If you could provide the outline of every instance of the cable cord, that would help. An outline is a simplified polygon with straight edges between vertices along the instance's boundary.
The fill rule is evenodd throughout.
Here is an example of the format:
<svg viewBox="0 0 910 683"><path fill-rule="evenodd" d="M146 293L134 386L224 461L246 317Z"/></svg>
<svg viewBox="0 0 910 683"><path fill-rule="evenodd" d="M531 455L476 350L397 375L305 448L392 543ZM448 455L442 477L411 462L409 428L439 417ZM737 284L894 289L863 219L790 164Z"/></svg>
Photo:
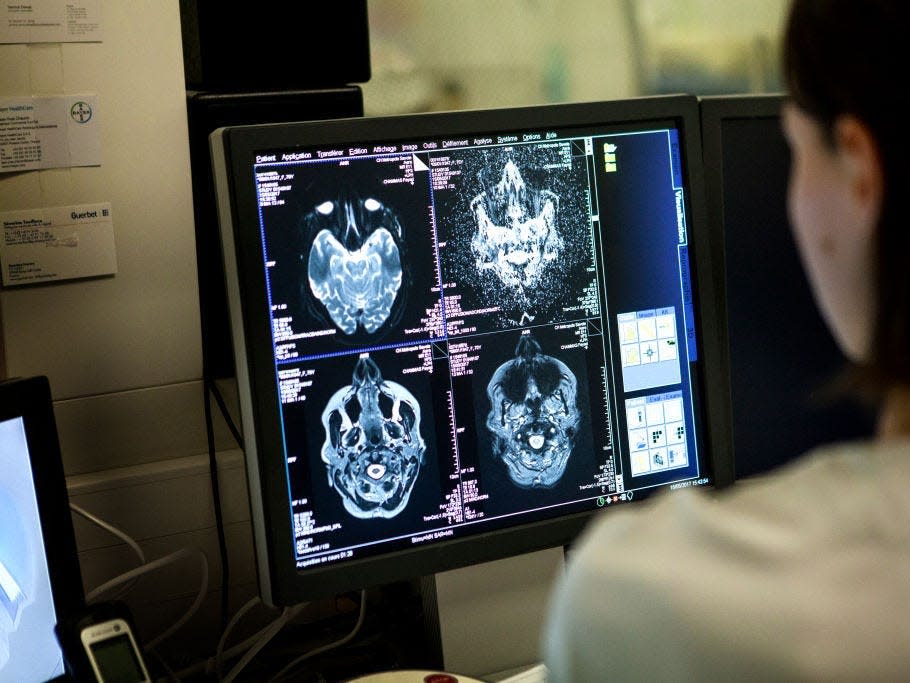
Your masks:
<svg viewBox="0 0 910 683"><path fill-rule="evenodd" d="M220 561L222 572L220 598L220 623L223 630L226 626L228 620L229 602L229 583L230 577L227 547L222 508L218 470L215 446L214 427L212 416L210 396L214 386L214 381L206 375L203 380L204 402L204 412L209 461L209 468L212 492Z"/></svg>
<svg viewBox="0 0 910 683"><path fill-rule="evenodd" d="M251 599L239 609L227 624L217 645L215 655L215 669L217 677L220 679L222 672L222 664L224 647L230 634L233 629L246 613L261 603L261 599L258 596Z"/></svg>
<svg viewBox="0 0 910 683"><path fill-rule="evenodd" d="M239 448L244 451L244 440L229 411L217 383L211 379L209 385L221 413Z"/></svg>
<svg viewBox="0 0 910 683"><path fill-rule="evenodd" d="M90 522L115 536L123 541L134 551L138 558L141 565L146 563L146 557L141 547L136 540L118 528L103 520L82 508L74 503L70 503L70 509ZM112 596L112 599L118 598L131 589L135 584L136 580L133 581L123 586L119 592Z"/></svg>
<svg viewBox="0 0 910 683"><path fill-rule="evenodd" d="M176 633L181 627L185 625L200 608L207 592L209 580L209 567L206 555L200 549L194 549L195 553L200 560L201 572L200 588L194 601L190 606L182 617L170 627L147 643L147 649L152 650L159 644ZM183 549L187 551L187 555L191 554L189 550Z"/></svg>
<svg viewBox="0 0 910 683"><path fill-rule="evenodd" d="M281 614L276 619L249 637L220 654L222 662L229 659L239 656L255 645L274 624L278 619L282 619ZM174 676L179 680L203 671L206 676L211 676L217 669L216 655L179 671ZM288 608L290 612L286 621L289 622L296 618L299 614L309 603L302 603ZM236 622L244 615L240 614L244 609L249 610L248 606L260 599L254 598L244 605L232 619L232 622ZM222 640L226 641L226 636L222 635ZM234 623L231 628L237 625Z"/></svg>
<svg viewBox="0 0 910 683"><path fill-rule="evenodd" d="M124 541L137 555L141 564L146 564L146 558L142 549L136 541L129 535L109 523L90 513L74 503L70 503L70 509L87 520Z"/></svg>
<svg viewBox="0 0 910 683"><path fill-rule="evenodd" d="M255 643L244 655L240 660L223 680L223 683L231 683L242 671L249 663L281 630L289 621L292 608L285 608L279 617L262 631L260 637Z"/></svg>
<svg viewBox="0 0 910 683"><path fill-rule="evenodd" d="M299 664L308 659L333 649L343 646L355 638L359 632L365 620L366 606L366 590L361 590L361 603L357 622L351 631L345 636L338 640L316 648L296 658L289 663L270 679L274 681L279 680Z"/></svg>
<svg viewBox="0 0 910 683"><path fill-rule="evenodd" d="M185 558L195 555L200 559L202 568L200 584L200 588L196 598L185 614L169 628L146 644L146 649L151 650L182 627L198 610L202 603L208 588L208 577L209 571L208 564L205 554L199 549L183 548L163 557L126 572L98 586L86 596L86 602L91 602L107 591L117 586Z"/></svg>

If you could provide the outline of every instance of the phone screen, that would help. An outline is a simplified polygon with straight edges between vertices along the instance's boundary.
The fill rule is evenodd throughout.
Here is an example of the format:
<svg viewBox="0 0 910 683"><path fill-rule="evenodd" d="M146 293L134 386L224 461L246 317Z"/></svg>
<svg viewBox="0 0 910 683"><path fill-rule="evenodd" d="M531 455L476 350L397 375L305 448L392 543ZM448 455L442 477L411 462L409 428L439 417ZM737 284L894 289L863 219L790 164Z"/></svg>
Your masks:
<svg viewBox="0 0 910 683"><path fill-rule="evenodd" d="M147 680L135 652L135 648L128 634L122 634L112 638L92 643L90 648L98 669L105 683L137 683Z"/></svg>

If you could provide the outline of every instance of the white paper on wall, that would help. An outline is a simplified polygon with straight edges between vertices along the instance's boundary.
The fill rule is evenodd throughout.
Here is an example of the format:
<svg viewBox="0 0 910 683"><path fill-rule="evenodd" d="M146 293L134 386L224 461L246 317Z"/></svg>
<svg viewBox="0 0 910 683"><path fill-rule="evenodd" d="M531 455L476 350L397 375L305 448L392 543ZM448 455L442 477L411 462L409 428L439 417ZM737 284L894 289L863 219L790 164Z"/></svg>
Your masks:
<svg viewBox="0 0 910 683"><path fill-rule="evenodd" d="M102 38L101 0L9 0L0 4L0 43L96 42L100 42Z"/></svg>
<svg viewBox="0 0 910 683"><path fill-rule="evenodd" d="M2 234L0 241L0 265L4 287L114 274L117 270L111 208L110 203L90 204L4 212L0 214L0 227Z"/></svg>
<svg viewBox="0 0 910 683"><path fill-rule="evenodd" d="M85 94L38 97L0 97L0 172L14 172L50 168L101 165L101 146L97 96Z"/></svg>

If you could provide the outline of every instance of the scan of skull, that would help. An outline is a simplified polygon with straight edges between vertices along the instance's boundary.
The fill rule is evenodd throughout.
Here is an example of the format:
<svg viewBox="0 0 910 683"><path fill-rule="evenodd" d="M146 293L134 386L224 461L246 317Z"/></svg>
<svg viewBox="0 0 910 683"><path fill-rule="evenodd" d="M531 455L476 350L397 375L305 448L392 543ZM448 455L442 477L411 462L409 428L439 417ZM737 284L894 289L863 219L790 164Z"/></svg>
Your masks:
<svg viewBox="0 0 910 683"><path fill-rule="evenodd" d="M352 335L360 328L369 333L375 332L389 319L401 288L403 273L400 245L402 230L396 215L375 198L323 201L304 219L315 235L308 258L308 282L313 295L325 308L332 322L346 335Z"/></svg>
<svg viewBox="0 0 910 683"><path fill-rule="evenodd" d="M564 243L558 232L559 197L550 190L530 187L525 182L517 165L510 159L505 162L500 181L482 192L471 201L470 207L476 223L476 231L471 241L471 248L475 256L478 270L492 270L506 287L523 290L536 288L547 265L558 257Z"/></svg>
<svg viewBox="0 0 910 683"><path fill-rule="evenodd" d="M565 473L580 421L580 414L576 404L577 379L568 366L557 359L542 353L539 343L529 336L522 336L517 346L514 358L502 364L493 375L486 389L491 406L486 424L493 437L494 452L505 464L510 478L517 486L527 489L553 488Z"/></svg>
<svg viewBox="0 0 910 683"><path fill-rule="evenodd" d="M321 416L326 435L321 454L327 470L329 484L338 492L348 513L359 519L395 517L406 507L424 460L425 445L420 432L421 409L416 399L402 384L384 380L377 364L368 356L361 356L354 369L351 384L334 393Z"/></svg>

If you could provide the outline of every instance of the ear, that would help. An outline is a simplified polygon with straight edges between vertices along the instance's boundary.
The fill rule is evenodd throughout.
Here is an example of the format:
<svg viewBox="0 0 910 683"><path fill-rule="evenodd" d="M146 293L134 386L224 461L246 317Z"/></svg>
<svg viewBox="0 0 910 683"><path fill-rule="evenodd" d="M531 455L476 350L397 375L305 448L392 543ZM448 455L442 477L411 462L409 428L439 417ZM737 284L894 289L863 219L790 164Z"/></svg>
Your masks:
<svg viewBox="0 0 910 683"><path fill-rule="evenodd" d="M851 206L862 229L875 232L881 212L884 193L884 172L881 155L877 142L868 125L853 115L843 115L836 120L833 129L835 147L844 176Z"/></svg>

